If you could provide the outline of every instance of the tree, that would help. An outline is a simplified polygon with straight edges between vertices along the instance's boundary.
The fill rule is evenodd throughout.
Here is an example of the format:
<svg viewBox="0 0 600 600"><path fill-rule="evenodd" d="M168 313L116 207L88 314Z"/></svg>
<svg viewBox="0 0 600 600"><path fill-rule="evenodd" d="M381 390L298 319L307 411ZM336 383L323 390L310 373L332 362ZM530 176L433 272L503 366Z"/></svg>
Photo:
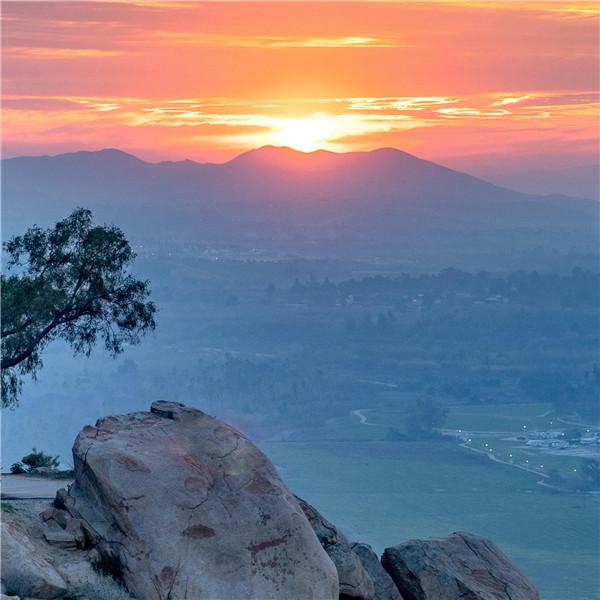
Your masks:
<svg viewBox="0 0 600 600"><path fill-rule="evenodd" d="M6 268L11 274L2 274L1 374L2 406L17 404L24 374L34 377L42 366L42 352L49 342L60 338L70 344L75 353L89 354L99 338L113 357L123 351L124 344L138 344L141 335L155 327L155 304L149 300L149 282L135 279L127 270L136 256L122 231L118 227L94 225L91 211L79 208L52 228L44 229L34 226L23 235L14 237L3 245L7 255Z"/></svg>
<svg viewBox="0 0 600 600"><path fill-rule="evenodd" d="M589 490L600 490L600 462L596 459L586 459L580 471L581 473L581 477L584 489Z"/></svg>
<svg viewBox="0 0 600 600"><path fill-rule="evenodd" d="M443 423L447 415L447 409L437 401L429 397L417 399L413 405L407 410L406 424L407 432L410 437L418 439L423 438L428 438L433 436L435 428L439 428Z"/></svg>
<svg viewBox="0 0 600 600"><path fill-rule="evenodd" d="M56 469L60 463L59 456L54 456L48 455L43 452L33 448L30 454L27 455L22 458L22 463L27 466L30 473L40 468Z"/></svg>

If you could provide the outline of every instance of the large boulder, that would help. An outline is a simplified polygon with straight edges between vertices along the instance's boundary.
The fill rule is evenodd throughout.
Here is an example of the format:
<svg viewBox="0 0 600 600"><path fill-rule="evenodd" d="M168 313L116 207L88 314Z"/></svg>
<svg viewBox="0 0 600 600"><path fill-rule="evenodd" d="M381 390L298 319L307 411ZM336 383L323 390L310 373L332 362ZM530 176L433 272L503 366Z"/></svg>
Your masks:
<svg viewBox="0 0 600 600"><path fill-rule="evenodd" d="M491 541L469 533L457 532L446 537L421 540L411 540L385 550L382 559L382 564L392 578L405 600L539 600L539 595L530 581Z"/></svg>
<svg viewBox="0 0 600 600"><path fill-rule="evenodd" d="M364 568L374 584L374 600L403 600L401 594L390 576L383 567L378 556L374 551L371 546L365 543L354 543L350 546L354 552L359 558Z"/></svg>
<svg viewBox="0 0 600 600"><path fill-rule="evenodd" d="M1 576L2 584L6 594L13 596L30 597L40 599L53 599L63 597L67 592L66 582L52 565L40 552L27 532L21 528L16 520L7 520L4 514L1 526Z"/></svg>
<svg viewBox="0 0 600 600"><path fill-rule="evenodd" d="M280 479L270 461L240 433L232 427L195 409L174 403L155 402L150 411L104 418L80 431L74 446L75 484L57 494L57 504L81 521L87 537L100 554L103 566L124 582L131 593L143 600L262 599L334 600L338 598L338 579L335 567L321 546L296 500Z"/></svg>
<svg viewBox="0 0 600 600"><path fill-rule="evenodd" d="M339 582L340 598L359 600L373 600L375 595L373 582L365 570L359 558L353 551L345 536L330 522L321 515L312 505L300 498L296 497L304 513L308 519L319 541L335 565L338 573Z"/></svg>

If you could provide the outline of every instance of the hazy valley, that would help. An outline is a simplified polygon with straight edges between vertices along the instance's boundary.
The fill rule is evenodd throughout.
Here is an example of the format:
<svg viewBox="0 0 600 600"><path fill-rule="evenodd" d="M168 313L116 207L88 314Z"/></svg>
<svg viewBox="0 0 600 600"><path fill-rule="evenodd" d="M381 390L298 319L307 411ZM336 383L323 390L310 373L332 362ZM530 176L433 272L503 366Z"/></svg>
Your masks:
<svg viewBox="0 0 600 600"><path fill-rule="evenodd" d="M51 346L38 382L27 382L20 407L3 418L3 468L19 458L34 445L59 455L68 466L72 440L81 427L102 415L147 408L149 398L189 403L234 423L269 453L287 481L357 539L367 539L380 550L399 539L465 529L491 536L530 574L545 599L564 600L567 591L578 588L578 600L592 599L597 580L593 567L598 548L590 533L597 522L598 499L577 472L599 449L575 440L558 449L528 443L577 429L581 439L597 434L598 340L597 201L557 196L535 197L506 190L391 149L362 154L300 153L287 149L262 148L222 165L202 165L190 162L149 164L117 151L6 160L3 165L3 215L7 235L35 223L46 226L80 205L91 208L98 220L117 223L132 239L137 253L136 274L149 279L159 311L157 332L113 362L97 349L91 359L75 358L60 343ZM396 506L404 507L391 526L381 518ZM419 412L419 403L436 415Z"/></svg>

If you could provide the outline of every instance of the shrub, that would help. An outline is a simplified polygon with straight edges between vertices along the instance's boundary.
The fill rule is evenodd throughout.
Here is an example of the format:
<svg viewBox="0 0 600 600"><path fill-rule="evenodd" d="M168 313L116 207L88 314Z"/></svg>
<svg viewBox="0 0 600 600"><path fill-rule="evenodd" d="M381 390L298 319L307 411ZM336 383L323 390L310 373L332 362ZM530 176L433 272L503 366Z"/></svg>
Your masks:
<svg viewBox="0 0 600 600"><path fill-rule="evenodd" d="M1 512L10 513L14 513L17 511L16 510L13 505L8 502L4 501L3 500L0 504Z"/></svg>
<svg viewBox="0 0 600 600"><path fill-rule="evenodd" d="M39 468L57 468L59 464L59 456L50 456L41 451L37 451L34 447L31 453L22 458L22 463L27 466L29 472Z"/></svg>
<svg viewBox="0 0 600 600"><path fill-rule="evenodd" d="M551 468L548 474L547 483L551 485L558 486L564 483L564 479L556 468Z"/></svg>
<svg viewBox="0 0 600 600"><path fill-rule="evenodd" d="M21 462L17 462L13 464L12 464L10 468L11 473L14 474L22 474L26 472L26 471Z"/></svg>
<svg viewBox="0 0 600 600"><path fill-rule="evenodd" d="M59 470L53 471L49 473L39 473L41 475L48 478L61 480L62 479L70 479L74 478L74 470L70 469L65 470Z"/></svg>

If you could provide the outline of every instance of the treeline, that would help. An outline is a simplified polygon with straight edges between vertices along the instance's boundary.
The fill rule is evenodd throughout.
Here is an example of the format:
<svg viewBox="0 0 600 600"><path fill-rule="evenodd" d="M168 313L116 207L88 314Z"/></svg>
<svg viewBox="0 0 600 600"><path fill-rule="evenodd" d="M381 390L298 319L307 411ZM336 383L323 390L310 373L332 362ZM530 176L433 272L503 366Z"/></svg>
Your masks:
<svg viewBox="0 0 600 600"><path fill-rule="evenodd" d="M394 277L376 275L333 282L326 278L320 281L314 276L305 281L298 279L287 289L278 290L273 286L269 286L266 293L270 300L279 299L316 305L379 304L390 304L400 309L415 304L425 307L442 302L510 302L529 306L584 307L598 306L600 294L600 274L575 267L568 275L519 271L503 274L485 272L472 273L450 268L436 274L409 275L405 274Z"/></svg>
<svg viewBox="0 0 600 600"><path fill-rule="evenodd" d="M192 379L199 393L215 411L223 413L224 409L232 409L239 414L268 414L271 424L284 423L294 423L300 425L320 425L326 419L348 410L352 403L354 386L317 368L296 364L293 360L272 358L247 358L226 353L223 360L216 362L199 360Z"/></svg>
<svg viewBox="0 0 600 600"><path fill-rule="evenodd" d="M596 423L600 421L600 369L597 363L580 375L566 371L548 370L540 370L522 376L520 380L520 389L535 402L551 402L556 413L560 415L578 414L583 417L589 422Z"/></svg>

